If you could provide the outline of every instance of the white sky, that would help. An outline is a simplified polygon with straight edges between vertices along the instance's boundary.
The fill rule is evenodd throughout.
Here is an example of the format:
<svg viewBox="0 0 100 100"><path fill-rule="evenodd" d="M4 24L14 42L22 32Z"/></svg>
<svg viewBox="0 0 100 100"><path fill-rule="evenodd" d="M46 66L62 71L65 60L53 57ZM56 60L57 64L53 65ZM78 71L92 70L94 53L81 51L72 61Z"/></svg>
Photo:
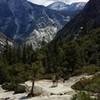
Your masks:
<svg viewBox="0 0 100 100"><path fill-rule="evenodd" d="M32 2L33 2L33 3L46 6L52 3L57 1L61 1L67 3L68 4L74 2L86 2L90 0L27 0Z"/></svg>

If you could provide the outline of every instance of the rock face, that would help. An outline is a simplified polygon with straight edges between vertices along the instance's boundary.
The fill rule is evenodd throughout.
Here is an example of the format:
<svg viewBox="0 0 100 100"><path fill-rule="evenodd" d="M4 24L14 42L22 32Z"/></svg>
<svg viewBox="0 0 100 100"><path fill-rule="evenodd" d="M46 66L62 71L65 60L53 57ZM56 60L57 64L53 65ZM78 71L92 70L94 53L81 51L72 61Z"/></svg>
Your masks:
<svg viewBox="0 0 100 100"><path fill-rule="evenodd" d="M8 38L2 33L0 33L0 51L3 49L6 44L7 41L9 45L13 45L13 41Z"/></svg>
<svg viewBox="0 0 100 100"><path fill-rule="evenodd" d="M88 32L95 28L99 28L100 26L100 5L99 7L100 3L100 0L90 0L86 5L84 9L74 18L67 24L65 26L61 31L59 31L56 37L56 38L60 38L59 37L63 39L69 37L70 35L73 36L78 36L88 34Z"/></svg>
<svg viewBox="0 0 100 100"><path fill-rule="evenodd" d="M51 41L55 36L58 30L58 28L53 26L46 26L48 27L38 29L37 31L36 29L26 38L25 43L29 45L32 44L32 46L35 48L33 49L41 47L41 43L44 41L47 43Z"/></svg>

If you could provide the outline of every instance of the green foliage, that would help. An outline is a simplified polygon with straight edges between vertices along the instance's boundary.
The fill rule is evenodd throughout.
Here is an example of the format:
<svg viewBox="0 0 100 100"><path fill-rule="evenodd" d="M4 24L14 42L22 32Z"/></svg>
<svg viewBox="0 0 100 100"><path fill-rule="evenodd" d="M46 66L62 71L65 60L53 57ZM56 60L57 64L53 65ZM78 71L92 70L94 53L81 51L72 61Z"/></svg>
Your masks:
<svg viewBox="0 0 100 100"><path fill-rule="evenodd" d="M15 95L17 93L22 93L26 92L25 87L26 86L19 85L15 83L6 83L2 85L2 88L8 91L14 91Z"/></svg>
<svg viewBox="0 0 100 100"><path fill-rule="evenodd" d="M79 72L81 73L85 73L92 74L98 71L100 71L98 70L100 69L95 66L100 66L100 29L96 29L94 30L90 30L92 31L88 33L90 34L85 35L81 37L82 36L75 38L77 39L70 39L68 38L67 40L63 39L65 40L60 40L60 39L56 41L55 40L49 44L46 55L47 55L47 66L48 66L46 70L48 74L49 73L53 73L56 72L56 73L58 72L61 76L66 77L70 74L72 75L76 74L73 72L77 72L79 69L83 69ZM56 70L59 69L61 70ZM85 65L86 67L84 67ZM88 67L89 65L90 67ZM87 66L88 68L86 68Z"/></svg>
<svg viewBox="0 0 100 100"><path fill-rule="evenodd" d="M85 74L83 73L90 75L97 73L95 72L100 72L100 67L97 66L93 64L94 65L90 65L84 66L81 68L80 68L73 73L75 75L76 75Z"/></svg>
<svg viewBox="0 0 100 100"><path fill-rule="evenodd" d="M80 93L74 95L72 99L73 100L97 100L92 98L91 99L90 95L84 92L80 92Z"/></svg>
<svg viewBox="0 0 100 100"><path fill-rule="evenodd" d="M30 73L32 69L30 65L26 64L22 64L18 63L20 64L15 64L10 66L9 73L11 78L11 82L12 80L15 81L16 83L20 83L26 81L31 78L31 73Z"/></svg>
<svg viewBox="0 0 100 100"><path fill-rule="evenodd" d="M68 79L72 75L84 73L93 74L96 72L100 71L100 29L95 29L90 31L89 34L72 39L68 38L66 41L66 39L62 40L54 41L47 45L44 42L41 49L37 49L34 51L32 47L32 45L28 46L26 45L12 46L12 47L7 44L9 43L6 43L6 44L3 51L1 52L0 53L0 83L20 83L30 79L32 79L33 75L35 75L37 79L38 78L49 78L51 79L53 74L55 74L60 78ZM90 87L96 88L95 84ZM89 88L89 87L90 86L86 87Z"/></svg>
<svg viewBox="0 0 100 100"><path fill-rule="evenodd" d="M94 66L96 65L88 65L90 66L86 66L81 69L82 73L92 74L96 74L95 73L100 71L100 67Z"/></svg>
<svg viewBox="0 0 100 100"><path fill-rule="evenodd" d="M15 93L14 91L15 94L20 93L25 93L26 91L26 87L21 85L16 85L16 87L14 89Z"/></svg>
<svg viewBox="0 0 100 100"><path fill-rule="evenodd" d="M2 86L6 89L12 91L10 90L17 92L15 93L22 91L23 91L23 87L20 87L18 84L26 81L32 79L33 75L33 71L35 75L39 74L39 76L35 78L39 78L41 76L41 72L43 72L43 70L44 70L42 66L43 66L42 63L43 56L42 56L43 54L39 51L35 52L32 48L32 46L28 46L24 45L25 46L12 47L11 48L8 44L8 42L5 46L4 50L0 53L0 84L5 84Z"/></svg>
<svg viewBox="0 0 100 100"><path fill-rule="evenodd" d="M77 90L83 90L92 92L96 93L100 93L100 74L96 75L92 78L85 79L87 78L82 79L71 87L74 89Z"/></svg>
<svg viewBox="0 0 100 100"><path fill-rule="evenodd" d="M44 72L43 66L42 66L41 62L37 61L33 63L32 64L32 72L34 77L36 78L37 77L38 78L40 74Z"/></svg>

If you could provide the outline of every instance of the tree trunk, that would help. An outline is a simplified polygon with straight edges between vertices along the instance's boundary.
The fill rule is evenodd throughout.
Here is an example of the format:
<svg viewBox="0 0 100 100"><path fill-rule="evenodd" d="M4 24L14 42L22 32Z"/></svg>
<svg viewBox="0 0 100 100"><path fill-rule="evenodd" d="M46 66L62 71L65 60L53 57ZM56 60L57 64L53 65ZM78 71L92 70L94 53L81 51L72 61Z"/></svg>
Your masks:
<svg viewBox="0 0 100 100"><path fill-rule="evenodd" d="M34 77L32 81L32 85L31 94L35 95L34 94L34 81L35 83Z"/></svg>
<svg viewBox="0 0 100 100"><path fill-rule="evenodd" d="M34 97L34 90L35 78L33 76L32 83L32 87L30 93L29 92L28 97Z"/></svg>

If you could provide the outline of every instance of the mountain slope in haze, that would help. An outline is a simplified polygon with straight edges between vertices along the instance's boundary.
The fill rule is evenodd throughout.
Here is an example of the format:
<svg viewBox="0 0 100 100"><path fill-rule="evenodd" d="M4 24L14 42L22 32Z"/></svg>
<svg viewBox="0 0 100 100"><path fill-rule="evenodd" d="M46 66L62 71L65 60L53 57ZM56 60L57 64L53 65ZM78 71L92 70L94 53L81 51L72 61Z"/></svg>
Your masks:
<svg viewBox="0 0 100 100"><path fill-rule="evenodd" d="M85 7L86 3L87 2L74 2L76 3L72 3L69 7L68 9L71 11L77 11L78 10L79 11L83 9Z"/></svg>
<svg viewBox="0 0 100 100"><path fill-rule="evenodd" d="M65 38L71 35L75 36L79 36L79 34L83 35L86 34L93 29L96 28L100 27L100 5L99 7L100 3L100 0L90 0L86 5L84 9L74 18L66 25L65 26L63 29L58 32L57 37L58 39L59 37L63 39L64 38Z"/></svg>
<svg viewBox="0 0 100 100"><path fill-rule="evenodd" d="M70 5L68 5L63 2L57 1L59 2L55 2L47 6L49 9L55 10L59 11L67 9L69 6Z"/></svg>
<svg viewBox="0 0 100 100"><path fill-rule="evenodd" d="M26 42L27 44L31 44L32 42L32 45L36 47L40 47L41 46L41 42L44 41L48 43L49 41L50 43L51 39L52 41L58 31L68 22L71 20L69 19L72 19L77 13L83 9L86 3L84 2L74 3L70 5L68 9L65 9L65 12L63 9L65 8L63 7L67 5L66 4L62 2L58 2L54 3L56 9L57 6L57 9L59 8L59 10L57 10L48 8L50 7L49 5L46 9L50 10L49 12L52 10L52 13L49 14L49 13L47 13L48 17L49 18L44 17L44 14L41 20L39 21L43 20L44 22L40 22L36 23L39 24L38 27L39 25L42 26L43 23L45 24L43 25L47 24L46 25L45 27L40 27L41 28L35 29L34 29L32 33L26 38ZM62 17L64 18L57 17L60 15L64 16ZM55 11L57 14L55 15ZM52 6L54 5L52 4L51 4ZM52 14L53 12L54 12L54 14ZM49 21L49 24L46 23L48 23ZM61 20L62 18L62 22Z"/></svg>
<svg viewBox="0 0 100 100"><path fill-rule="evenodd" d="M86 4L86 2L77 2L70 4L66 4L63 2L55 2L51 4L47 7L50 9L58 11L66 11L67 14L67 11L77 11L78 9L78 11L83 9Z"/></svg>
<svg viewBox="0 0 100 100"><path fill-rule="evenodd" d="M51 4L47 7L50 9L57 11L59 11L59 13L66 15L68 15L70 18L71 20L74 16L75 18L75 14L76 15L85 7L86 3L87 2L75 2L71 4L66 4L63 2L56 2Z"/></svg>
<svg viewBox="0 0 100 100"><path fill-rule="evenodd" d="M48 42L52 40L56 34L70 19L70 18L76 14L76 12L75 11L73 15L71 15L68 13L60 13L57 11L52 10L47 8L47 7L37 5L27 1L28 0L0 0L0 32L4 33L6 36L11 38L15 40L15 41L22 42L26 42L26 44L34 44L32 45L38 47L38 45L40 45L44 37L45 39L45 41Z"/></svg>
<svg viewBox="0 0 100 100"><path fill-rule="evenodd" d="M57 31L63 27L68 20L69 22L69 20L66 15L60 14L56 11L50 10L43 6L36 5L31 3L26 0L0 0L0 32L4 33L7 36L14 39L15 40L22 41L26 39L30 34L31 33L33 33L34 37L36 36L38 39L39 37L37 37L37 31L38 32L40 37L44 37L40 34L40 33L39 29L43 29L47 27L49 27L51 36L52 38L52 34L56 33ZM44 32L43 30L44 35L47 34L44 29ZM34 43L34 40L33 41Z"/></svg>

